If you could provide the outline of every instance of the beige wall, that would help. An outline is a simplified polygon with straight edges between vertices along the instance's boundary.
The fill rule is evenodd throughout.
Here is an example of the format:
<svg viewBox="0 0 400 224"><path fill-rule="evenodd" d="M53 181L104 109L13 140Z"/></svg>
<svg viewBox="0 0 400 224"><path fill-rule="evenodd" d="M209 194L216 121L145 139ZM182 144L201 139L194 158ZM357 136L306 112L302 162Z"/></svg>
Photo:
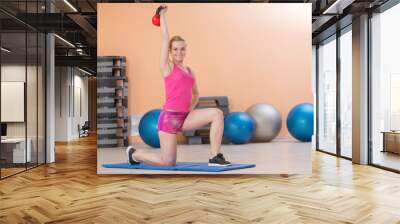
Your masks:
<svg viewBox="0 0 400 224"><path fill-rule="evenodd" d="M266 4L262 3L246 4L168 4L167 20L169 27L170 35L180 35L186 39L188 45L185 63L195 71L201 96L222 95L228 96L231 104L231 111L243 111L253 104L262 102L273 104L281 112L283 120L283 127L279 137L288 137L285 121L290 108L301 102L312 102L311 73L311 4ZM158 68L161 40L160 28L151 25L151 19L158 4L98 4L98 56L115 55L122 55L127 57L127 72L129 79L129 114L141 114L153 108L160 108L164 101L164 92L162 78Z"/></svg>

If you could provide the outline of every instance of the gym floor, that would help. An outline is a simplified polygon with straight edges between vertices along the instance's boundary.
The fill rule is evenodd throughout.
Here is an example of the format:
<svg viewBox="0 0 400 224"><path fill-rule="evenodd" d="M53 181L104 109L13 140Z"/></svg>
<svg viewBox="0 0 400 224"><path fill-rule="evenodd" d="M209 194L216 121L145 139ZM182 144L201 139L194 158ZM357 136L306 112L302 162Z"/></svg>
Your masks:
<svg viewBox="0 0 400 224"><path fill-rule="evenodd" d="M134 169L117 169L103 168L101 164L118 163L125 163L126 159L125 148L115 149L98 149L98 164L97 168L99 174L290 174L311 174L311 143L301 143L288 140L287 142L279 141L267 143L253 143L241 145L222 145L222 152L227 160L233 163L250 164L256 164L254 168L243 169L221 172L199 172L177 171L162 171ZM178 162L207 162L210 157L210 145L178 145ZM149 148L146 144L135 144L134 147L139 148Z"/></svg>

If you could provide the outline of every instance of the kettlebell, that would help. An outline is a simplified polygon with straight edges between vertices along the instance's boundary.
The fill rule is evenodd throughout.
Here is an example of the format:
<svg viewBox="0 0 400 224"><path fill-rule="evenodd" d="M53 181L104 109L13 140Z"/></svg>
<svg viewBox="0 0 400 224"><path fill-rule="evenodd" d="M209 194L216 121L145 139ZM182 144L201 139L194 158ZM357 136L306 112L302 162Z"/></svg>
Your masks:
<svg viewBox="0 0 400 224"><path fill-rule="evenodd" d="M164 8L163 6L159 6L156 11L156 14L152 17L152 21L153 25L158 26L160 26L160 11Z"/></svg>

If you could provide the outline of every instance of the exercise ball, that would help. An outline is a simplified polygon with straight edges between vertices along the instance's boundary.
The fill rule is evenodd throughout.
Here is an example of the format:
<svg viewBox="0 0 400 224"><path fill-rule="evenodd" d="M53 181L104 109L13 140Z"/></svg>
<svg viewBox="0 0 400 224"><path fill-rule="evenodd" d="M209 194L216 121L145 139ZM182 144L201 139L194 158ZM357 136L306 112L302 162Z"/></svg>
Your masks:
<svg viewBox="0 0 400 224"><path fill-rule="evenodd" d="M313 133L314 126L313 121L314 123L314 118L313 105L309 103L301 103L292 108L288 115L286 123L289 131L292 136L300 141L307 142L311 141L311 140Z"/></svg>
<svg viewBox="0 0 400 224"><path fill-rule="evenodd" d="M158 134L158 127L157 127L159 116L162 110L158 109L154 109L144 114L139 123L139 133L142 140L147 144L153 147L158 148L160 147L160 142Z"/></svg>
<svg viewBox="0 0 400 224"><path fill-rule="evenodd" d="M251 138L252 134L254 130L254 122L253 120L247 113L243 112L231 112L225 117L224 122L224 137L229 141L232 143L237 144L244 144L248 142Z"/></svg>
<svg viewBox="0 0 400 224"><path fill-rule="evenodd" d="M255 122L255 130L252 136L252 141L261 142L266 142L270 141L276 137L279 133L281 129L282 125L281 116L278 110L273 106L269 104L262 103L253 105L245 111L252 117Z"/></svg>

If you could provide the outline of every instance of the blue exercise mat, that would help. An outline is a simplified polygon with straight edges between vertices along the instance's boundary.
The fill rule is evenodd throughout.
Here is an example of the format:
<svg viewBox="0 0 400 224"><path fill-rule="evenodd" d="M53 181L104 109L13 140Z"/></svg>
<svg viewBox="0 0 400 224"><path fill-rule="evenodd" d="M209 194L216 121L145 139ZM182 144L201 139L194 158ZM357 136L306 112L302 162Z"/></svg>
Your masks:
<svg viewBox="0 0 400 224"><path fill-rule="evenodd" d="M132 165L127 163L111 164L103 164L102 166L106 168L111 168L134 169L157 170L170 170L189 171L193 171L216 172L222 172L224 171L240 169L256 167L255 166L254 164L233 164L229 166L208 166L208 163L204 162L177 162L176 166L155 166L142 163L137 165Z"/></svg>

